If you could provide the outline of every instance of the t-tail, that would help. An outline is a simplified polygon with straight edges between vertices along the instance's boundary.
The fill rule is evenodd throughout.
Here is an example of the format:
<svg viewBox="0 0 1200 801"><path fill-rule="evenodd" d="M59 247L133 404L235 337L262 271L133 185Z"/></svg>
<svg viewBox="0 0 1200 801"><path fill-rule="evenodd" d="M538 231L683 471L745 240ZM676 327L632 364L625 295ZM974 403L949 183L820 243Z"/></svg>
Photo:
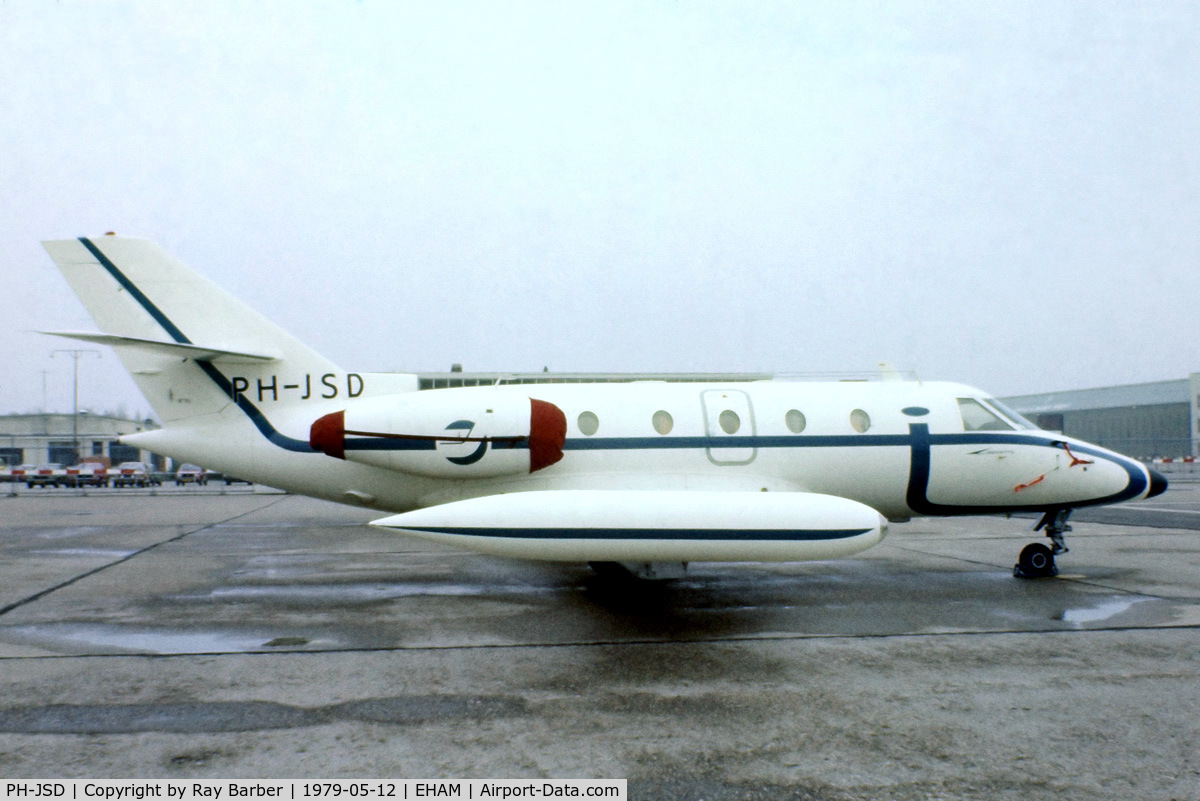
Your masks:
<svg viewBox="0 0 1200 801"><path fill-rule="evenodd" d="M198 440L220 432L219 440L229 443L229 434L244 431L253 438L255 427L264 439L288 451L311 452L305 428L286 424L289 409L315 406L325 399L361 394L363 378L346 372L148 240L111 236L47 241L44 246L98 326L99 332L45 332L112 347L164 425L164 430L136 436L140 447L173 456L175 450L196 459ZM221 450L207 447L214 468L226 461Z"/></svg>

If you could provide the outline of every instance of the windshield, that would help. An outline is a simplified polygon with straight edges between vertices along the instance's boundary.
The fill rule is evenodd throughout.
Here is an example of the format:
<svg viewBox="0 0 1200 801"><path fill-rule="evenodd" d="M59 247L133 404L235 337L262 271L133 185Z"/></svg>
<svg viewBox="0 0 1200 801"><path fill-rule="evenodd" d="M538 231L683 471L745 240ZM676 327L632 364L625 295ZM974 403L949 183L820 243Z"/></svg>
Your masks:
<svg viewBox="0 0 1200 801"><path fill-rule="evenodd" d="M1011 421L1019 428L1029 430L1039 430L1038 426L1009 407L997 400L992 398L987 398L983 401L989 405Z"/></svg>
<svg viewBox="0 0 1200 801"><path fill-rule="evenodd" d="M1014 426L1003 419L996 413L987 408L975 399L965 398L958 398L957 400L965 431L981 431L1014 430Z"/></svg>

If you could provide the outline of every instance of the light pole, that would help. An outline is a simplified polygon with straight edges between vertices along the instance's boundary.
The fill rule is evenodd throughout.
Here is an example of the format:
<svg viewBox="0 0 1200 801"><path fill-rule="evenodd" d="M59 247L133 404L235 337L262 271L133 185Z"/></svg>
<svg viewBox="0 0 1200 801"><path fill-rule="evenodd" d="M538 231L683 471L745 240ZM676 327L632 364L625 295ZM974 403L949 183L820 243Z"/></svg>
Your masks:
<svg viewBox="0 0 1200 801"><path fill-rule="evenodd" d="M74 364L73 399L73 446L75 453L75 461L78 462L80 455L80 447L78 429L78 418L79 414L78 403L78 363L80 354L89 353L101 357L99 352L93 349L60 349L52 352L51 358L60 353L68 353L72 355Z"/></svg>

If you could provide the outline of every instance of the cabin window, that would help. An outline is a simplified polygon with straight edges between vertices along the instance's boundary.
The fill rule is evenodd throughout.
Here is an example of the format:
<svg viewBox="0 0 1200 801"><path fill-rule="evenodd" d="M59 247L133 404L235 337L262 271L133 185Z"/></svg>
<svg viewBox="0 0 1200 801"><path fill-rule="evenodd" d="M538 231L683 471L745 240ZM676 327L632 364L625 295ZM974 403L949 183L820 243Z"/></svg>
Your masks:
<svg viewBox="0 0 1200 801"><path fill-rule="evenodd" d="M673 419L671 414L663 409L655 412L652 418L652 424L654 429L658 434L663 435L669 434L673 428Z"/></svg>
<svg viewBox="0 0 1200 801"><path fill-rule="evenodd" d="M599 423L598 417L594 412L586 411L580 414L577 419L577 424L580 432L586 436L592 436L598 431Z"/></svg>
<svg viewBox="0 0 1200 801"><path fill-rule="evenodd" d="M853 429L860 433L864 433L870 429L871 425L871 419L867 412L861 409L854 409L850 415L850 422Z"/></svg>
<svg viewBox="0 0 1200 801"><path fill-rule="evenodd" d="M785 416L785 422L787 427L792 433L797 434L802 433L806 427L806 417L802 412L796 409L790 409Z"/></svg>
<svg viewBox="0 0 1200 801"><path fill-rule="evenodd" d="M739 415L735 411L727 409L721 412L718 418L718 422L721 429L727 434L735 434L740 428L741 423Z"/></svg>
<svg viewBox="0 0 1200 801"><path fill-rule="evenodd" d="M1013 431L1013 426L988 409L976 400L967 398L959 398L957 400L965 431Z"/></svg>

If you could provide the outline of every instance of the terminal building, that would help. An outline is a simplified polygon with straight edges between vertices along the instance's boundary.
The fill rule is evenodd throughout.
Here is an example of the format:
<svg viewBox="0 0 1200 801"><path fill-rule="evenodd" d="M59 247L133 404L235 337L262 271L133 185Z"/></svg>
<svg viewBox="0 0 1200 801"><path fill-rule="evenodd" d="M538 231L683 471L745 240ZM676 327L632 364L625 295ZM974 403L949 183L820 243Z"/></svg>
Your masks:
<svg viewBox="0 0 1200 801"><path fill-rule="evenodd" d="M90 456L104 457L113 465L128 461L143 461L163 470L165 460L152 454L117 442L118 436L160 428L153 420L128 420L113 416L81 412L77 415L50 413L19 414L0 416L0 468L26 464L36 465L54 463L70 466Z"/></svg>

